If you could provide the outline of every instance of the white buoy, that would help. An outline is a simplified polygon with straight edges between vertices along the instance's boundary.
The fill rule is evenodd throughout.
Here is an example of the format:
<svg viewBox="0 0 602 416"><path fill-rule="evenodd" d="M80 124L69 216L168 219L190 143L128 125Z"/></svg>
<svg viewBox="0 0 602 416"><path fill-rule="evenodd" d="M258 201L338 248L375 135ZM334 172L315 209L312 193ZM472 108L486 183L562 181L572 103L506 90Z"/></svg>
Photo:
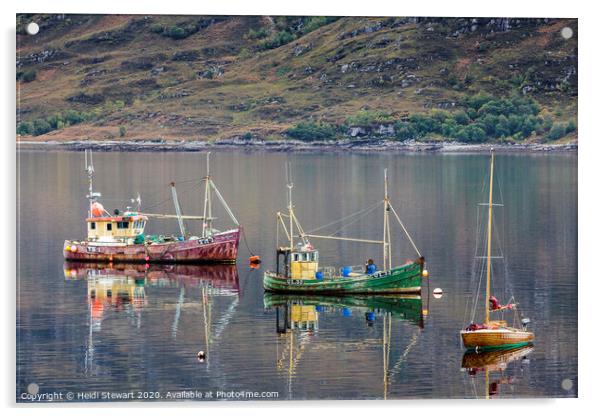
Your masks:
<svg viewBox="0 0 602 416"><path fill-rule="evenodd" d="M433 297L437 299L441 298L443 295L443 290L440 288L435 288L433 291Z"/></svg>
<svg viewBox="0 0 602 416"><path fill-rule="evenodd" d="M205 361L206 356L205 352L201 350L197 353L197 357L199 361L201 363Z"/></svg>
<svg viewBox="0 0 602 416"><path fill-rule="evenodd" d="M429 276L429 273L427 269L424 269L422 272L422 277L426 278L427 277Z"/></svg>

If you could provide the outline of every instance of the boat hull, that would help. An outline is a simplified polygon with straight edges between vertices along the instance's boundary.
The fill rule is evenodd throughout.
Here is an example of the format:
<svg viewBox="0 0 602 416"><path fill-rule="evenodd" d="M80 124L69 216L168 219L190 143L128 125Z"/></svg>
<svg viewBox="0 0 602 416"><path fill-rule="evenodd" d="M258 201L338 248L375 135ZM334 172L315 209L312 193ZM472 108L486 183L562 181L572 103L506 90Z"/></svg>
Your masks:
<svg viewBox="0 0 602 416"><path fill-rule="evenodd" d="M529 345L534 340L534 334L530 332L506 328L498 329L483 329L471 331L461 331L461 335L464 346L470 350L482 350L482 351L513 348Z"/></svg>
<svg viewBox="0 0 602 416"><path fill-rule="evenodd" d="M273 272L264 272L263 285L265 290L271 292L303 293L308 294L339 294L343 293L368 294L420 293L421 287L422 261L418 261L395 268L383 275L363 275L359 277L347 278L342 277L329 280L318 280L288 279Z"/></svg>
<svg viewBox="0 0 602 416"><path fill-rule="evenodd" d="M160 243L131 244L119 243L105 243L99 242L66 240L63 249L64 258L69 261L147 263L236 263L240 232L240 228L220 233L214 234L211 241L195 240L175 241Z"/></svg>

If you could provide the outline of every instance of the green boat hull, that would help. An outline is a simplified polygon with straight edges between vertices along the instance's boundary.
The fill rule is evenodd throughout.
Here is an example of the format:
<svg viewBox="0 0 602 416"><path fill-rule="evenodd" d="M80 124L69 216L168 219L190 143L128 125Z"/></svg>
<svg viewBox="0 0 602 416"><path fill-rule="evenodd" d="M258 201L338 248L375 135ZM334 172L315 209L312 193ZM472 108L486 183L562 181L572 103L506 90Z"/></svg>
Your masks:
<svg viewBox="0 0 602 416"><path fill-rule="evenodd" d="M421 292L422 274L422 261L418 261L391 269L387 274L363 275L356 277L343 277L325 280L318 280L288 279L273 272L264 272L263 285L266 291L306 294L327 294L331 295L342 294L384 294L417 293Z"/></svg>
<svg viewBox="0 0 602 416"><path fill-rule="evenodd" d="M418 295L403 295L398 294L388 295L369 295L335 296L303 295L267 292L264 295L264 306L269 309L281 306L294 304L318 306L324 306L336 308L356 308L389 312L393 317L411 322L422 327L423 318L422 311L422 298Z"/></svg>

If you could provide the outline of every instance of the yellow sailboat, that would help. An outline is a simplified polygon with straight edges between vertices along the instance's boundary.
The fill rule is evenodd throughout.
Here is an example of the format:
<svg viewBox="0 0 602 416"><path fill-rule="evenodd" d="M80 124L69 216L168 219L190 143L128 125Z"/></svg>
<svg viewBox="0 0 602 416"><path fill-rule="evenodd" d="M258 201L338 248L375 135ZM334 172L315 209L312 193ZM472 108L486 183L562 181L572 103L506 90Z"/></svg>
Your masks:
<svg viewBox="0 0 602 416"><path fill-rule="evenodd" d="M496 298L491 295L491 260L493 209L493 186L494 164L494 155L492 151L490 163L489 192L487 236L487 260L485 310L485 315L483 324L478 324L471 321L470 325L460 332L464 346L468 349L477 351L482 350L491 350L509 348L515 348L527 345L534 339L534 334L526 329L526 324L529 320L523 320L523 328L515 328L508 325L506 321L502 320L494 320L490 319L490 313L510 309L514 309L515 304L499 305Z"/></svg>

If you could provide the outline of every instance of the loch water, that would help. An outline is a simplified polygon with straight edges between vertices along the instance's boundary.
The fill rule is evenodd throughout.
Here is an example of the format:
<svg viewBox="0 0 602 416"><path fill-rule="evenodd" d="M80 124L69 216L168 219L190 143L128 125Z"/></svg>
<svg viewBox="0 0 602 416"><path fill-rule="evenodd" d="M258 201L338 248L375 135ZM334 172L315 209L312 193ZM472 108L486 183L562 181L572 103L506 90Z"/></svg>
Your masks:
<svg viewBox="0 0 602 416"><path fill-rule="evenodd" d="M221 151L212 153L211 171L215 182L245 230L237 266L130 266L63 263L63 240L84 237L87 183L82 152L22 150L18 155L17 300L16 323L16 401L30 402L29 392L62 394L63 401L105 400L111 393L114 400L238 400L496 398L576 397L577 393L577 154L499 154L496 159L496 201L505 205L496 212L496 229L504 266L496 266L537 336L532 349L511 355L466 357L459 335L470 312L475 279L475 249L478 237L478 203L484 202L489 158L487 154L321 154ZM306 232L378 203L383 193L383 168L388 168L390 199L426 260L429 277L424 280L421 298L370 297L320 298L264 295L261 272L274 266L276 241L276 211L286 211L285 162L292 163L295 211ZM201 215L203 196L201 178L205 173L205 154L190 152L95 152L95 185L107 210L124 209L140 192L143 211L174 213L168 184L175 180L184 214ZM314 240L322 265L361 265L370 257L381 263L380 246L339 241ZM343 227L337 223L323 232L379 240L382 236L382 210L376 210ZM399 264L416 256L402 231L393 224L393 262ZM146 234L178 234L178 222L151 219ZM227 215L216 206L218 229L232 226ZM248 268L250 251L263 257L260 270ZM188 221L190 232L199 233L199 224ZM435 287L444 290L441 298L433 297ZM202 397L186 396L183 392L199 392Z"/></svg>

